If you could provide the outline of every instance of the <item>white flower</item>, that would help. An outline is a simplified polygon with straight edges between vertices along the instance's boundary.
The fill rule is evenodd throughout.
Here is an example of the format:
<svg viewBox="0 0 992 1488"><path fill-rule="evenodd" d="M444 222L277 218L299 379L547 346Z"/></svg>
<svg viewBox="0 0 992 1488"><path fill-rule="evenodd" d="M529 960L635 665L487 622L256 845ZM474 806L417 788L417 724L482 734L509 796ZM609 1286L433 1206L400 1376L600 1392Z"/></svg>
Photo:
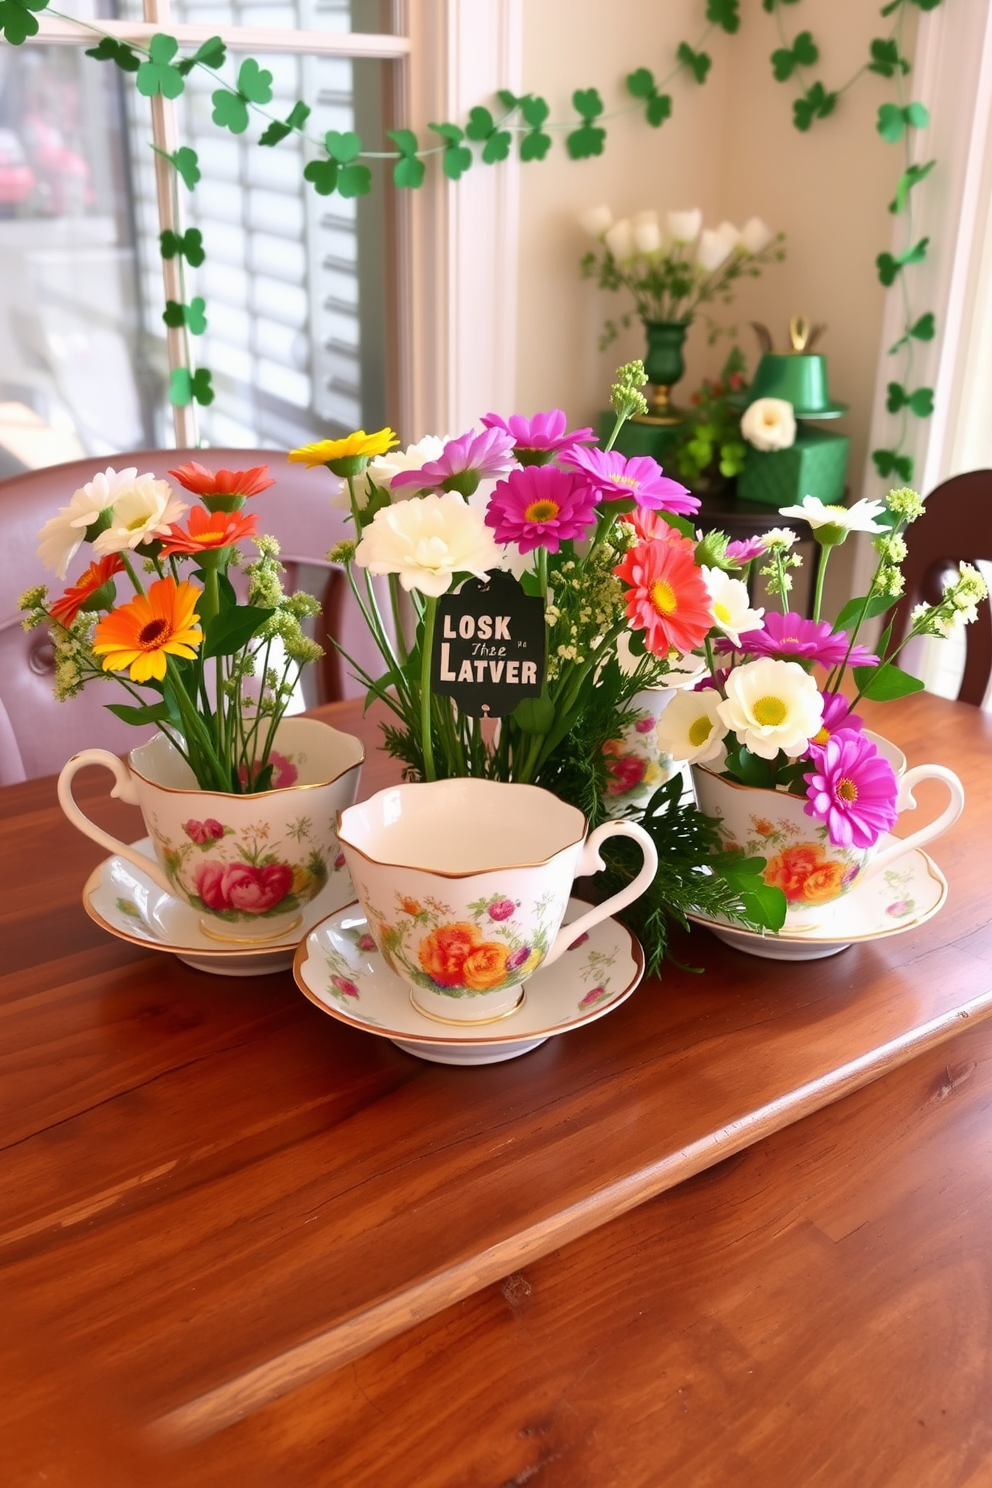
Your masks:
<svg viewBox="0 0 992 1488"><path fill-rule="evenodd" d="M722 220L715 232L726 242L731 250L735 249L742 244L742 233L732 222Z"/></svg>
<svg viewBox="0 0 992 1488"><path fill-rule="evenodd" d="M629 219L624 218L613 224L604 235L604 242L609 251L617 262L623 262L636 256L637 249L635 244L632 226Z"/></svg>
<svg viewBox="0 0 992 1488"><path fill-rule="evenodd" d="M167 481L156 479L150 472L138 477L133 470L127 483L116 486L113 495L110 526L93 541L94 552L102 556L131 549L167 534L171 525L177 522L188 509L188 503L179 499Z"/></svg>
<svg viewBox="0 0 992 1488"><path fill-rule="evenodd" d="M670 701L658 721L656 732L659 748L678 762L701 763L714 760L721 752L726 728L720 715L721 696L714 688L706 688L699 691L678 692Z"/></svg>
<svg viewBox="0 0 992 1488"><path fill-rule="evenodd" d="M739 742L764 759L774 759L780 749L793 758L806 752L810 739L821 729L823 701L814 679L798 663L760 658L731 670L726 679L726 698L719 706L720 717L725 727L734 731Z"/></svg>
<svg viewBox="0 0 992 1488"><path fill-rule="evenodd" d="M578 215L579 224L588 235L597 239L602 239L607 230L611 227L613 220L613 215L610 207L604 204L587 209Z"/></svg>
<svg viewBox="0 0 992 1488"><path fill-rule="evenodd" d="M68 506L60 508L58 514L45 523L41 530L38 554L47 567L54 569L61 579L65 579L68 565L84 539L86 529L95 522L102 512L112 507L117 492L127 488L137 475L136 466L117 472L111 467L97 475L74 493Z"/></svg>
<svg viewBox="0 0 992 1488"><path fill-rule="evenodd" d="M676 242L686 244L693 242L699 234L702 224L702 211L697 208L681 211L669 211L666 215L667 230L670 237Z"/></svg>
<svg viewBox="0 0 992 1488"><path fill-rule="evenodd" d="M746 583L717 568L710 568L704 565L701 571L710 594L712 618L715 626L736 646L740 644L740 633L763 629L764 608L752 610Z"/></svg>
<svg viewBox="0 0 992 1488"><path fill-rule="evenodd" d="M763 536L763 540L766 550L777 548L788 550L792 548L798 540L797 534L789 528L774 528L768 530Z"/></svg>
<svg viewBox="0 0 992 1488"><path fill-rule="evenodd" d="M740 239L741 245L749 254L754 255L759 253L772 241L773 233L759 217L755 216L748 220L741 231Z"/></svg>
<svg viewBox="0 0 992 1488"><path fill-rule="evenodd" d="M642 254L647 255L660 251L662 247L662 234L656 210L648 210L637 213L632 220L632 233L637 250Z"/></svg>
<svg viewBox="0 0 992 1488"><path fill-rule="evenodd" d="M886 508L883 501L861 499L849 508L836 505L825 506L820 499L807 495L801 504L779 509L782 516L802 518L812 527L820 542L828 544L842 542L850 531L878 533L887 530L874 520Z"/></svg>
<svg viewBox="0 0 992 1488"><path fill-rule="evenodd" d="M794 444L796 436L796 421L793 406L786 400L772 397L758 398L748 406L741 419L740 427L742 436L757 449L763 451L774 451L788 449Z"/></svg>
<svg viewBox="0 0 992 1488"><path fill-rule="evenodd" d="M456 491L426 496L380 509L364 531L353 560L374 574L398 573L402 586L408 591L415 588L433 598L448 591L455 572L467 572L481 578L502 564L502 555L481 513L470 507Z"/></svg>
<svg viewBox="0 0 992 1488"><path fill-rule="evenodd" d="M700 236L696 257L698 265L705 273L715 272L731 254L733 246L718 230L704 229Z"/></svg>
<svg viewBox="0 0 992 1488"><path fill-rule="evenodd" d="M657 685L659 689L673 691L687 690L693 688L708 673L708 665L705 658L697 656L692 652L682 653L673 650L667 657L669 670Z"/></svg>

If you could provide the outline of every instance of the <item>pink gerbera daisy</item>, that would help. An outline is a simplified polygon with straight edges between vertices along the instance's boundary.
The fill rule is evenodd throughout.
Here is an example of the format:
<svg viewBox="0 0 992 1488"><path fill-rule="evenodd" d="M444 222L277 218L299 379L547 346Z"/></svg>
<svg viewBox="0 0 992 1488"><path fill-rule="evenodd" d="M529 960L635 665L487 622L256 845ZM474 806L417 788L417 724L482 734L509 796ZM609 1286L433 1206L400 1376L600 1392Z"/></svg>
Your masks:
<svg viewBox="0 0 992 1488"><path fill-rule="evenodd" d="M541 546L554 554L558 551L561 541L584 537L595 520L595 511L598 495L588 481L576 474L563 471L553 466L532 466L511 472L507 479L499 481L490 500L485 521L491 527L498 543L515 543L523 555Z"/></svg>
<svg viewBox="0 0 992 1488"><path fill-rule="evenodd" d="M567 417L561 409L536 414L531 418L515 414L506 419L494 413L484 415L481 421L485 428L499 428L512 436L517 460L523 465L543 465L549 463L558 451L594 439L594 431L589 427L567 432Z"/></svg>
<svg viewBox="0 0 992 1488"><path fill-rule="evenodd" d="M843 661L848 651L849 639L845 631L832 632L828 621L812 621L794 612L782 613L771 611L765 614L764 627L760 630L741 633L739 649L757 657L770 657L789 660L808 660L830 668ZM878 658L863 646L854 645L848 662L853 666L873 666L878 664Z"/></svg>
<svg viewBox="0 0 992 1488"><path fill-rule="evenodd" d="M765 552L765 539L761 536L754 536L746 539L729 541L725 550L727 558L742 566L754 560Z"/></svg>
<svg viewBox="0 0 992 1488"><path fill-rule="evenodd" d="M562 458L566 465L584 472L594 483L604 499L632 498L640 505L683 515L693 514L699 509L700 501L678 482L663 475L662 468L649 456L625 457L617 451L605 451L574 446Z"/></svg>
<svg viewBox="0 0 992 1488"><path fill-rule="evenodd" d="M896 804L898 783L892 767L878 752L877 747L862 733L843 729L833 735L816 755L813 770L804 776L807 785L805 813L826 823L830 840L835 845L862 849L874 845L881 833L893 825L897 817Z"/></svg>
<svg viewBox="0 0 992 1488"><path fill-rule="evenodd" d="M504 429L488 428L481 433L471 431L447 442L438 458L427 462L421 469L402 471L393 477L389 488L394 491L409 489L421 493L455 491L466 497L474 493L482 479L502 476L514 468L513 436Z"/></svg>
<svg viewBox="0 0 992 1488"><path fill-rule="evenodd" d="M614 572L627 586L626 612L634 630L645 630L647 647L655 656L666 657L672 649L688 653L701 644L712 623L709 592L700 569L695 565L692 555L678 544L649 540L630 549Z"/></svg>
<svg viewBox="0 0 992 1488"><path fill-rule="evenodd" d="M860 716L850 712L850 705L847 698L841 693L823 693L824 703L821 728L810 740L810 747L823 748L832 736L842 730L854 732L862 732L863 722Z"/></svg>

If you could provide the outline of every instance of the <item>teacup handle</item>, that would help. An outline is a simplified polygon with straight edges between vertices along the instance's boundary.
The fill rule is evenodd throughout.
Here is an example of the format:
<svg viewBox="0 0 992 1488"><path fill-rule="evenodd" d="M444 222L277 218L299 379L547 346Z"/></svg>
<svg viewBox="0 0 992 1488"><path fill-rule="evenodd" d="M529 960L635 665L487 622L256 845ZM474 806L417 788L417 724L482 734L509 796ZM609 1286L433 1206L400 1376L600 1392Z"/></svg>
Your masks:
<svg viewBox="0 0 992 1488"><path fill-rule="evenodd" d="M111 852L125 859L171 895L176 892L159 864L100 828L85 815L75 801L72 791L72 780L80 769L92 765L98 765L107 769L114 775L116 783L110 794L128 804L139 806L137 791L127 765L117 756L104 749L92 748L76 753L64 766L58 779L58 799L65 815L77 829Z"/></svg>
<svg viewBox="0 0 992 1488"><path fill-rule="evenodd" d="M607 838L615 836L628 836L640 844L644 859L642 869L631 883L607 900L591 909L576 920L562 927L542 964L549 966L584 933L600 922L625 907L647 890L656 875L658 864L657 851L651 838L644 828L633 822L620 820L605 823L591 833L584 845L574 877L590 875L606 867L598 849Z"/></svg>
<svg viewBox="0 0 992 1488"><path fill-rule="evenodd" d="M920 781L931 778L943 781L949 790L950 800L944 811L930 823L908 837L899 839L869 862L862 876L862 883L872 877L909 851L921 847L943 833L957 820L964 808L965 796L961 781L953 771L941 765L928 764L913 767L902 777L896 804L899 812L917 807L911 788Z"/></svg>

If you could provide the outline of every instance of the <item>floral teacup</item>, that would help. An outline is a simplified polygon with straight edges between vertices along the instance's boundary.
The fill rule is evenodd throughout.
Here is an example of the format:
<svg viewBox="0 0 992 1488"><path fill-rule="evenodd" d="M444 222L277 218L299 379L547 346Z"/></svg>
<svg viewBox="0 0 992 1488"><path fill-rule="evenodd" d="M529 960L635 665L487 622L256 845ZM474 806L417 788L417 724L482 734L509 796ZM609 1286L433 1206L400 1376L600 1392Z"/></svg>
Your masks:
<svg viewBox="0 0 992 1488"><path fill-rule="evenodd" d="M929 842L947 830L960 815L964 805L964 790L956 773L940 765L921 765L907 771L904 753L888 741L866 729L881 754L889 761L899 781L898 812L914 808L913 786L930 777L945 782L951 799L944 811L927 826L880 849L877 844L865 849L837 846L830 842L826 825L805 814L805 798L782 791L747 786L716 774L705 766L692 765L692 775L699 807L705 814L718 819L724 846L767 859L763 877L768 884L782 889L787 899L786 931L816 931L831 917L839 900L859 882L874 876L906 853Z"/></svg>
<svg viewBox="0 0 992 1488"><path fill-rule="evenodd" d="M415 1006L430 1017L451 1023L488 1022L510 1015L523 1002L523 985L539 966L550 964L595 924L632 902L649 887L657 869L657 854L649 835L636 823L607 822L586 838L586 822L581 812L540 787L467 778L390 787L340 814L339 835L351 875L376 944L389 966L409 985ZM645 861L639 875L623 890L561 929L574 877L594 873L603 867L598 848L607 837L629 835L640 844Z"/></svg>
<svg viewBox="0 0 992 1488"><path fill-rule="evenodd" d="M86 749L69 760L59 776L58 797L68 820L99 844L133 864L170 894L179 897L199 912L202 930L217 939L253 943L282 937L302 921L301 910L345 864L336 833L337 813L355 799L364 752L362 742L317 720L294 717L282 720L270 759L274 766L273 789L246 795L203 791L172 741L161 733L130 752L127 763L104 749ZM82 812L72 796L72 780L79 770L94 763L109 769L117 781L111 794L140 808L156 854L156 862L101 829Z"/></svg>

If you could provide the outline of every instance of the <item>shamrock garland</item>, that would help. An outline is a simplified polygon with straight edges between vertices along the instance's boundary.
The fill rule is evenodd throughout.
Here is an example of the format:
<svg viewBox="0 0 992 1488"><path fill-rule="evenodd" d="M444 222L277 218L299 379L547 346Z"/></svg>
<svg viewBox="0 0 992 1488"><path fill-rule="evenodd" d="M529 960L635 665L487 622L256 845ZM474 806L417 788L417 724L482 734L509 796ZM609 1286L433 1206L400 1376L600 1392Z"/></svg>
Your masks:
<svg viewBox="0 0 992 1488"><path fill-rule="evenodd" d="M669 85L680 73L700 86L706 82L713 60L703 48L714 27L733 35L740 27L740 0L705 0L706 29L696 46L680 41L671 71L658 82L649 67L637 67L624 82L631 101L608 115L597 87L575 89L571 101L579 121L551 123L548 101L537 94L498 93L502 116L481 105L473 107L464 126L448 120L427 125L440 143L422 147L413 129L386 130L394 151L366 151L358 133L329 131L317 142L304 133L311 109L300 99L284 120L270 116L263 107L272 100L272 75L250 57L241 63L234 86L221 86L212 93L212 122L236 135L246 132L253 112L267 120L257 144L272 148L297 132L319 153L304 166L303 176L320 196L358 197L370 193L373 178L367 160L392 161L392 180L397 189L419 189L425 182L428 158L437 156L445 178L456 182L478 160L491 166L510 158L515 135L521 162L542 161L552 147L554 131L562 133L568 157L578 161L603 154L610 119L640 109L650 127L659 128L674 111ZM807 76L821 55L811 31L802 29L790 40L783 27L782 10L799 0L761 0L764 11L775 16L781 44L771 54L772 76L781 83L796 81L801 91L793 102L793 125L803 133L833 113L842 95L867 71L896 83L897 101L880 105L876 127L883 141L903 146L904 164L889 211L906 219L905 246L897 255L884 250L876 256L876 271L883 286L901 285L906 310L904 332L888 352L902 357L901 379L888 383L887 409L902 418L900 437L893 447L872 451L879 476L912 480L913 460L903 452L908 416L929 417L933 411L933 390L922 386L909 391L915 343L933 340L936 327L932 311L917 315L910 307L905 270L927 258L929 238L913 239L913 192L937 163L911 161L913 135L930 122L924 104L904 98L904 80L911 66L901 52L903 17L909 3L924 11L935 9L943 0L887 0L879 14L896 17L889 35L871 40L868 59L846 83L833 90ZM115 39L90 22L83 22L100 40L85 54L133 75L142 96L178 99L195 67L216 71L227 62L227 49L221 37L211 37L189 56L181 56L176 38L159 32L144 47ZM0 35L16 46L39 33L37 13L48 8L48 0L0 0ZM208 370L181 366L172 371L169 396L174 404L211 403L215 395ZM205 302L200 296L188 300L168 300L162 317L167 326L198 336L206 330ZM206 257L199 229L184 232L164 231L159 238L163 258L177 258L196 268ZM202 176L196 151L185 145L169 155L151 145L191 192Z"/></svg>

